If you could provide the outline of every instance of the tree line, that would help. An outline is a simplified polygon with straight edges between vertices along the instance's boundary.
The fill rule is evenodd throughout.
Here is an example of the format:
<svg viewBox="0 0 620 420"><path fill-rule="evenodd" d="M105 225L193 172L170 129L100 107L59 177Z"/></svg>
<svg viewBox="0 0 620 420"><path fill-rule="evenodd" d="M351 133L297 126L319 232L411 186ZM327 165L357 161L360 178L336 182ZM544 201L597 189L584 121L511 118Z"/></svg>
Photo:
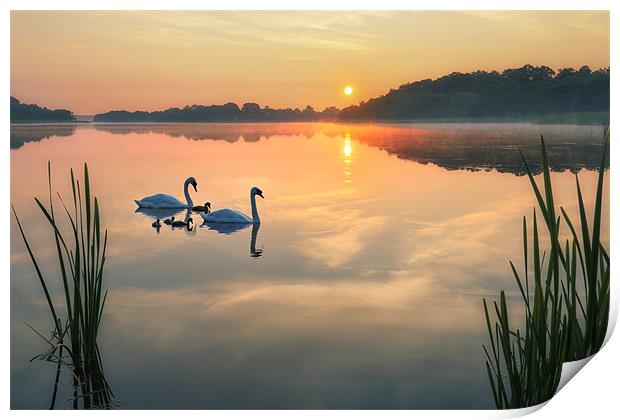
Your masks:
<svg viewBox="0 0 620 420"><path fill-rule="evenodd" d="M528 64L519 68L488 72L478 71L467 73L454 72L434 80L427 79L405 84L380 97L345 108L338 114L341 120L402 120L459 118L464 119L523 119L550 115L595 113L609 113L610 84L610 69L606 68L593 71L586 65L578 69L566 68L556 71L546 66L533 66Z"/></svg>
<svg viewBox="0 0 620 420"><path fill-rule="evenodd" d="M17 98L10 96L10 119L11 123L28 122L75 122L76 119L71 111L62 109L53 110L33 104L27 104L20 102Z"/></svg>
<svg viewBox="0 0 620 420"><path fill-rule="evenodd" d="M257 103L246 103L240 108L236 103L227 103L223 105L193 105L182 108L171 108L166 110L153 112L139 111L132 112L128 111L112 111L94 116L93 122L199 122L273 122L296 121L315 121L336 120L339 110L334 107L329 107L321 111L315 111L313 107L309 106L302 110L296 108L276 109L268 107L261 108Z"/></svg>
<svg viewBox="0 0 620 420"><path fill-rule="evenodd" d="M528 64L519 68L496 71L477 71L469 73L454 72L434 80L427 79L405 84L381 96L340 110L335 107L328 107L320 112L309 106L304 109L262 107L255 103L246 103L241 107L234 103L227 103L223 105L194 105L151 112L118 110L95 115L93 122L277 122L320 121L451 120L537 120L541 122L562 122L605 123L609 122L610 82L610 68L605 68L592 71L587 65L578 69L566 68L556 71L547 66L533 66ZM18 99L11 97L11 122L42 121L75 121L73 114L67 110L52 110L34 105L21 103Z"/></svg>

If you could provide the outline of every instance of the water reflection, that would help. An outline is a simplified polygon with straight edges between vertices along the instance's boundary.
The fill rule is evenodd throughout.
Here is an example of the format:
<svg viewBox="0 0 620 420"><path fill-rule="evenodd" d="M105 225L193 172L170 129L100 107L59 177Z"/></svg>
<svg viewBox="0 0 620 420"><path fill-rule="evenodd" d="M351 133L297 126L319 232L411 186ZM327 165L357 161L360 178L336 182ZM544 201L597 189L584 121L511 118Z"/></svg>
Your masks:
<svg viewBox="0 0 620 420"><path fill-rule="evenodd" d="M238 408L493 408L480 345L487 339L480 301L505 289L509 299L519 293L506 261L522 254L520 218L536 205L527 179L496 171L449 170L400 157L389 150L436 150L438 162L465 156L464 165L479 164L518 137L536 146L538 134L528 126L497 127L343 126L325 124L199 125L120 127L113 133L91 126L78 128L66 141L46 141L11 150L11 200L24 219L46 269L55 253L53 238L38 228L42 221L32 204L32 196L46 195L46 161L51 160L61 173L88 160L110 235L106 285L110 290L100 342L107 375L126 408ZM42 329L49 323L32 267L15 226L11 223L11 408L47 408L53 369L28 367L28 359L41 345L24 326L25 322ZM224 203L230 208L248 209L247 186L259 185L269 192L269 199L261 203L261 225L248 224L243 228L201 225L200 214L190 213L198 225L189 231L164 225L157 236L151 224L158 215L137 211L133 200L147 191L176 191L190 172L202 186L194 201ZM575 143L595 149L599 133L581 128L541 128L550 142ZM572 215L578 210L572 173L553 173L558 202ZM584 170L580 175L585 203L593 202L597 174ZM450 154L447 138L482 140L467 153ZM607 244L609 228L606 207L602 234ZM232 141L193 141L189 136ZM347 163L352 183L343 183ZM351 156L344 152L349 132ZM184 221L186 209L172 214ZM589 159L576 153L574 161ZM61 195L71 196L70 188Z"/></svg>
<svg viewBox="0 0 620 420"><path fill-rule="evenodd" d="M77 124L11 124L10 129L10 149L17 149L21 147L26 143L31 142L38 142L53 137L67 137L73 135L77 127Z"/></svg>
<svg viewBox="0 0 620 420"><path fill-rule="evenodd" d="M118 124L98 123L93 125L95 129L115 134L163 134L177 138L185 138L198 141L203 140L222 141L232 143L239 141L253 143L274 136L284 135L289 136L302 136L308 138L312 136L320 125L316 124L290 124L286 123L278 124L231 124L227 123L217 124L176 124L172 123L152 124Z"/></svg>
<svg viewBox="0 0 620 420"><path fill-rule="evenodd" d="M225 235L229 235L240 231L245 229L254 224L246 223L223 223L209 222L205 222L201 225L210 230L216 231L217 233Z"/></svg>
<svg viewBox="0 0 620 420"><path fill-rule="evenodd" d="M258 258L262 256L263 252L263 246L257 247L256 244L259 228L260 230L260 223L252 224L252 228L250 244L250 256L254 258Z"/></svg>
<svg viewBox="0 0 620 420"><path fill-rule="evenodd" d="M514 123L492 124L440 124L362 124L354 125L322 124L106 124L96 124L95 129L116 134L139 133L143 134L154 133L197 140L236 142L241 141L250 142L265 141L278 136L301 136L309 139L319 134L335 137L341 135L343 127L346 131L343 153L346 158L353 152L351 139L386 151L400 158L425 164L431 163L449 170L465 169L472 171L494 171L524 175L520 150L531 164L530 168L535 173L540 173L541 169L538 140L541 134L545 135L550 166L553 171L568 171L577 172L582 169L594 170L598 169L605 127L599 126L567 126Z"/></svg>
<svg viewBox="0 0 620 420"><path fill-rule="evenodd" d="M352 168L351 170L352 162L352 154L353 150L352 145L351 135L347 132L345 135L343 150L344 160L343 158L344 167L345 183L352 183L351 177L352 173Z"/></svg>
<svg viewBox="0 0 620 420"><path fill-rule="evenodd" d="M163 220L163 219L175 216L175 218L185 210L183 209L172 209L154 208L150 208L140 207L135 210L135 214L136 213L142 214L153 220L158 218Z"/></svg>
<svg viewBox="0 0 620 420"><path fill-rule="evenodd" d="M348 132L345 136L344 146L343 151L345 158L347 158L351 157L352 151L351 141L351 137L349 133Z"/></svg>
<svg viewBox="0 0 620 420"><path fill-rule="evenodd" d="M200 223L201 217L199 212L195 212L190 210L178 209L137 208L134 212L146 216L150 222L159 219L161 227L152 227L159 234L161 230L168 228L172 230L185 230L189 236L195 236L200 228L204 228L209 231L213 231L223 235L231 235L247 229L251 226L250 249L250 256L253 258L259 258L263 253L263 246L257 247L256 243L260 227L260 223L228 223L206 222ZM186 221L191 217L193 222L191 227L177 227L166 224L164 224L163 219L172 217ZM184 217L178 217L184 213Z"/></svg>
<svg viewBox="0 0 620 420"><path fill-rule="evenodd" d="M66 351L63 357L63 349L53 348L37 358L43 361L52 362L56 365L56 372L52 388L52 394L49 409L65 409L69 408L76 409L111 409L119 406L121 402L116 399L104 373L100 352L98 346L89 358L90 362L88 368L75 369L72 358Z"/></svg>
<svg viewBox="0 0 620 420"><path fill-rule="evenodd" d="M258 258L262 256L263 252L263 246L257 247L256 243L261 224L259 223L223 223L205 222L200 226L223 235L231 235L251 227L250 247L250 256L253 258Z"/></svg>

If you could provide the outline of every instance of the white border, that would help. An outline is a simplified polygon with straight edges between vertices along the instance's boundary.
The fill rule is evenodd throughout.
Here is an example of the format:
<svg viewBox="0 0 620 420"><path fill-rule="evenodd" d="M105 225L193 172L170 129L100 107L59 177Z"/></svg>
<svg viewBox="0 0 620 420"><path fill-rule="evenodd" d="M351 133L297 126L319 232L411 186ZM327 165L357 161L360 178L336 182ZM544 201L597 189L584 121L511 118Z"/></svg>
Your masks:
<svg viewBox="0 0 620 420"><path fill-rule="evenodd" d="M578 1L574 0L554 1L545 0L463 1L435 0L431 2L392 0L373 1L299 0L293 2L269 0L260 1L238 0L204 2L187 0L166 1L160 0L145 1L95 0L87 2L74 0L56 1L52 2L28 0L16 1L10 0L5 2L5 12L0 26L4 63L0 70L4 79L2 114L5 147L0 155L0 166L6 172L0 187L3 207L8 214L10 207L9 131L10 59L10 10L65 10L72 9L95 10L115 9L120 10L258 10L462 10L611 10L610 34L611 68L616 69L617 56L614 52L618 38L618 2L602 0ZM616 379L619 372L618 355L620 351L620 340L613 335L602 351L539 412L535 409L517 410L509 412L485 411L367 411L195 411L176 412L186 417L199 418L206 416L213 418L232 419L250 416L254 418L274 420L295 418L307 419L319 417L361 420L378 417L396 419L426 418L435 419L468 418L473 419L513 417L535 411L531 419L561 419L609 418L618 412L616 404L618 394ZM1 296L2 314L1 332L6 341L0 349L4 363L2 367L1 394L3 411L8 411L10 406L9 389L10 377L9 336L10 300L9 296L10 258L9 226L7 213L5 223L0 223L2 268L4 275L4 292ZM66 412L53 412L11 411L10 416L16 418L28 418L32 416L54 417L67 415L81 417L113 416L166 419L173 413L166 411L100 412L61 414ZM611 98L612 126L618 121L616 110L618 92L618 84L612 76ZM612 305L611 316L615 323L618 311L619 289L612 280ZM619 214L618 193L611 195L611 214ZM611 167L618 167L618 149L611 144ZM612 245L619 234L615 220L610 220ZM616 186L616 175L611 171L611 186ZM616 273L617 263L612 259L612 275Z"/></svg>
<svg viewBox="0 0 620 420"><path fill-rule="evenodd" d="M106 1L98 0L92 0L87 3L79 0L49 1L39 0L8 0L8 8L14 10L134 10L611 10L614 2L609 0L566 0L562 1L542 0L505 0L500 3L490 0L476 0L472 1L454 0L437 0L424 2L420 1L392 0L373 1L369 0L296 0L295 2L279 0L234 0L222 1L178 0L173 2L162 0L145 1L141 0L110 0Z"/></svg>

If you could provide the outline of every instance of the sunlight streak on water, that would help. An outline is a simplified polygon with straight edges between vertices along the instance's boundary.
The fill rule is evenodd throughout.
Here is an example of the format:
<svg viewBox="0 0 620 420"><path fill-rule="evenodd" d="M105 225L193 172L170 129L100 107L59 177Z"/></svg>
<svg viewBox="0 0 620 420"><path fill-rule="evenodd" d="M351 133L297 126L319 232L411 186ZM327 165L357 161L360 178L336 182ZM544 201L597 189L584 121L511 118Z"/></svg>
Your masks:
<svg viewBox="0 0 620 420"><path fill-rule="evenodd" d="M55 189L69 197L68 170L88 163L110 238L106 281L110 293L103 321L101 345L109 383L127 408L491 408L492 404L485 376L481 346L486 340L481 307L482 297L496 296L500 289L515 291L507 260L519 261L521 217L535 206L526 177L515 176L517 145L534 153L539 132L546 129L557 168L576 170L598 164L598 131L592 128L515 125L419 125L250 124L95 125L54 131L47 139L39 126L29 138L27 127L19 127L19 138L11 152L11 198L46 270L54 270L53 241L33 203L32 196L47 197L46 163L52 161ZM41 350L42 342L24 326L27 322L44 331L49 328L42 296L15 225L11 220L11 404L13 408L46 407L52 374L38 362L29 367L27 361ZM232 207L250 215L249 187L260 186L266 198L258 202L261 227L201 225L200 214L191 214L198 224L193 230L150 227L155 215L136 211L135 199L156 193L169 193L182 199L182 182L190 175L198 179L199 191L191 195L196 203L212 202L213 210ZM569 172L552 173L558 200L574 215L574 176ZM583 170L579 175L588 203L594 194L595 173ZM609 227L606 216L603 235L607 242ZM170 213L184 219L185 211Z"/></svg>

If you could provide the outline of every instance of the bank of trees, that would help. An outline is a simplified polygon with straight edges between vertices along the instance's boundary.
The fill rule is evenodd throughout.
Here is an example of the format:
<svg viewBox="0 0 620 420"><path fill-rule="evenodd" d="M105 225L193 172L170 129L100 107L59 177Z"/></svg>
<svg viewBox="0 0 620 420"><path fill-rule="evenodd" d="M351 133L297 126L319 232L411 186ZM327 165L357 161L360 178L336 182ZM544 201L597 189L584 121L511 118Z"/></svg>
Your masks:
<svg viewBox="0 0 620 420"><path fill-rule="evenodd" d="M166 110L150 112L142 111L131 112L127 111L113 111L95 115L94 122L277 122L300 121L320 121L337 119L339 111L336 107L328 107L321 111L316 111L309 105L304 110L287 108L283 109L278 109L267 107L261 108L257 103L246 103L240 108L236 103L227 103L223 105L193 105L182 108L171 108Z"/></svg>
<svg viewBox="0 0 620 420"><path fill-rule="evenodd" d="M466 119L515 119L565 114L609 114L610 80L609 68L593 71L585 65L579 69L567 68L556 71L546 66L526 65L520 68L508 69L501 72L476 71L471 73L452 73L434 80L428 79L402 85L397 89L392 89L386 95L343 109L338 116L343 120L400 120L461 118Z"/></svg>
<svg viewBox="0 0 620 420"><path fill-rule="evenodd" d="M33 104L27 104L23 103L14 97L10 97L10 117L11 123L30 122L74 122L76 119L71 111L62 109L53 110Z"/></svg>

